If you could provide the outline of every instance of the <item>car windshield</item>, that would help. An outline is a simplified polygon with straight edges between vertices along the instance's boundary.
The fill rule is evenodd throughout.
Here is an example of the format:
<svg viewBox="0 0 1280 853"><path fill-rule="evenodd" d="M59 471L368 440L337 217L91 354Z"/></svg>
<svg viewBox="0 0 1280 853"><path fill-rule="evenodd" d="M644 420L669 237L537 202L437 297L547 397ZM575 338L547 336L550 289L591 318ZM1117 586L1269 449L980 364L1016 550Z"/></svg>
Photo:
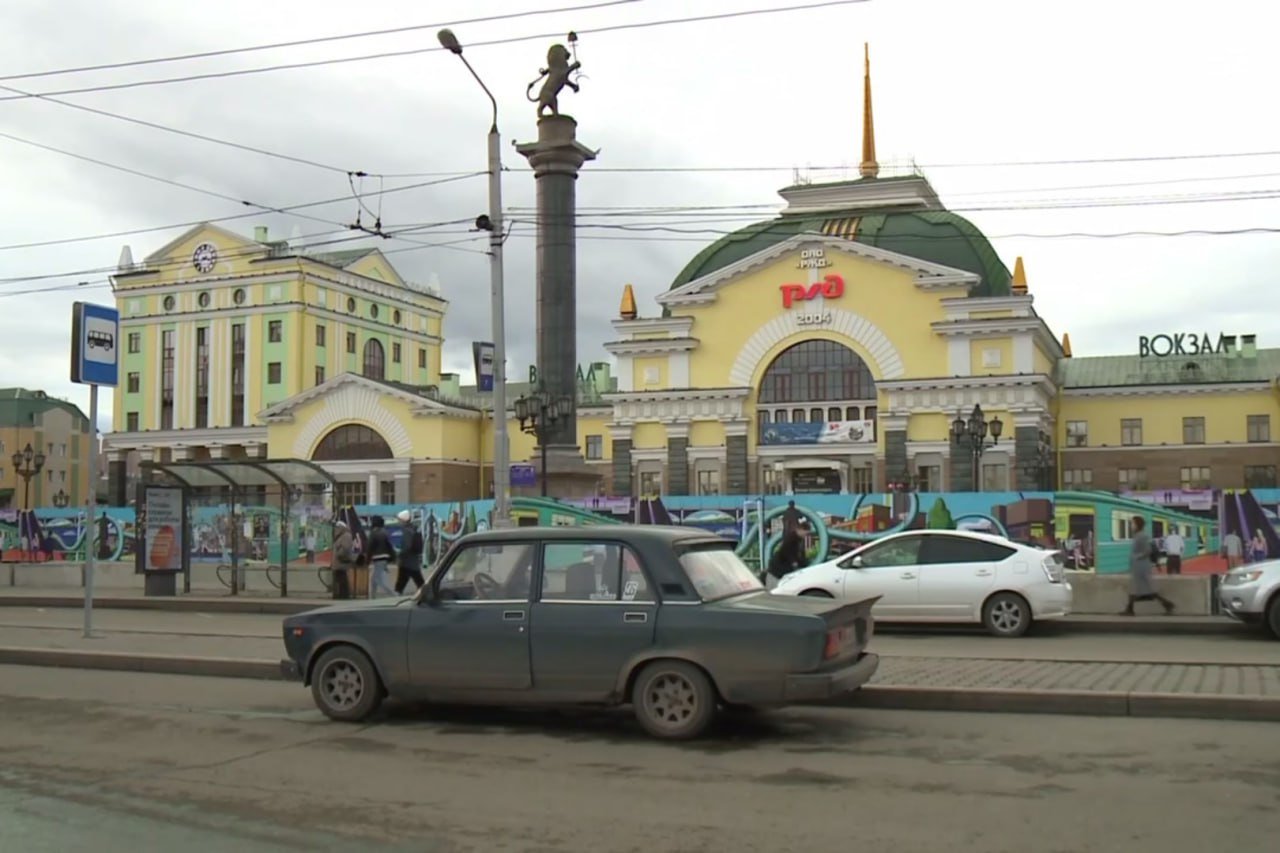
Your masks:
<svg viewBox="0 0 1280 853"><path fill-rule="evenodd" d="M765 588L750 569L737 555L729 544L691 548L686 550L678 558L687 576L704 602Z"/></svg>

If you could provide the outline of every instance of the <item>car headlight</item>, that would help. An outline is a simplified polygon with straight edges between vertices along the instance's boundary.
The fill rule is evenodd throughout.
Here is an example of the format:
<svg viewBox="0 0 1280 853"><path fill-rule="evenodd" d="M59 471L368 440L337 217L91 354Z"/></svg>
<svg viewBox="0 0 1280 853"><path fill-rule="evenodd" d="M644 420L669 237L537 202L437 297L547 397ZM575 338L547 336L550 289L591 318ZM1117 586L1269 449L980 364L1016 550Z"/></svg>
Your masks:
<svg viewBox="0 0 1280 853"><path fill-rule="evenodd" d="M1255 582L1262 576L1263 572L1258 570L1235 573L1229 573L1225 578L1223 582L1223 586L1235 586Z"/></svg>

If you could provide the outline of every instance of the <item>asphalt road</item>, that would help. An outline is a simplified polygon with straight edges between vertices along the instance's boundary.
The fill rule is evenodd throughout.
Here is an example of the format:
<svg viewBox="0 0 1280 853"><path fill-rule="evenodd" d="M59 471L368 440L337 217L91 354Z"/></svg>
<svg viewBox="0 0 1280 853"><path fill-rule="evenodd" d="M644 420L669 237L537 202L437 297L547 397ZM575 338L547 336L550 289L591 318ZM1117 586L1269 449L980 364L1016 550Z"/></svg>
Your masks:
<svg viewBox="0 0 1280 853"><path fill-rule="evenodd" d="M1280 743L1271 724L795 709L722 724L711 738L682 746L655 742L642 735L625 712L523 712L465 709L393 709L373 725L329 724L312 709L307 692L293 684L0 666L0 850L103 851L182 848L193 851L364 850L467 851L819 851L853 849L907 853L1028 851L1201 853L1209 849L1272 850L1280 827Z"/></svg>

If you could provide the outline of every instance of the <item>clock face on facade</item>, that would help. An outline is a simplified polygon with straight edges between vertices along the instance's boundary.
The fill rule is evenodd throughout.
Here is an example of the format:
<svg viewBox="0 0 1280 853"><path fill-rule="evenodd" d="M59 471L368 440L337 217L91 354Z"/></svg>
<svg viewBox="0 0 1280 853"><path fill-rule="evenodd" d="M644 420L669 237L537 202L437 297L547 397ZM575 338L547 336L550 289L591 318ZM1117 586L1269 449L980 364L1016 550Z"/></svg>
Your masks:
<svg viewBox="0 0 1280 853"><path fill-rule="evenodd" d="M214 267L217 260L217 251L215 246L209 243L203 243L196 247L193 253L192 260L193 264L198 271L202 273L209 273Z"/></svg>

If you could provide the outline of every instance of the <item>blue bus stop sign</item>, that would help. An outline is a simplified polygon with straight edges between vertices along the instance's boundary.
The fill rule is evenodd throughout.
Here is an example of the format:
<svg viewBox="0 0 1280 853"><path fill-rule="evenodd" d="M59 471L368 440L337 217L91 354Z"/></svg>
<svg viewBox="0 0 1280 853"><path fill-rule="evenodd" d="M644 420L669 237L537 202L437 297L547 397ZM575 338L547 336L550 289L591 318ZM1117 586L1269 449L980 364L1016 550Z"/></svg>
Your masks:
<svg viewBox="0 0 1280 853"><path fill-rule="evenodd" d="M119 341L119 314L116 309L77 301L73 306L71 382L82 384L114 387L118 385L119 371L118 347Z"/></svg>

